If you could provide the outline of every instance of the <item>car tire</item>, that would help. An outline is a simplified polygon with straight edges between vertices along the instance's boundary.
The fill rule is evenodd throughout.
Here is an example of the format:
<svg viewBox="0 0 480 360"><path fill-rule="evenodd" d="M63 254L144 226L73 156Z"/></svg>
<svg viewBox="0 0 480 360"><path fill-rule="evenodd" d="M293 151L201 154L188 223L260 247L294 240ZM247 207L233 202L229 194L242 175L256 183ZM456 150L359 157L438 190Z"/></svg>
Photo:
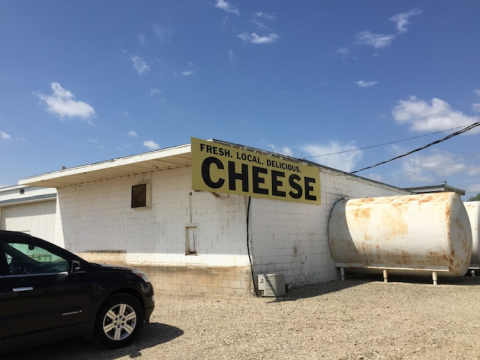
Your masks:
<svg viewBox="0 0 480 360"><path fill-rule="evenodd" d="M98 312L96 318L94 338L97 343L107 348L112 349L120 348L131 344L140 333L142 329L144 321L144 309L138 300L133 296L126 294L116 294L107 299Z"/></svg>

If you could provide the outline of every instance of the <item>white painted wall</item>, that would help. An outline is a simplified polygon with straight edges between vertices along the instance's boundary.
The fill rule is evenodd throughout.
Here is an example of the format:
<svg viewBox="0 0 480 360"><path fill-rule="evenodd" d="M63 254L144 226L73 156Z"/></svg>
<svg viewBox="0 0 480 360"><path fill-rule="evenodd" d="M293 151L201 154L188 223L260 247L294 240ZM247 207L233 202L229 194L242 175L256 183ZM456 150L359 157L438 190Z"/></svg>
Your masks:
<svg viewBox="0 0 480 360"><path fill-rule="evenodd" d="M19 204L1 208L2 209L0 217L0 229L25 232L29 234L43 239L52 242L54 241L54 227L56 203L50 200L51 201L45 201L26 204Z"/></svg>
<svg viewBox="0 0 480 360"><path fill-rule="evenodd" d="M77 253L96 251L111 251L126 252L126 262L133 265L210 266L248 266L246 221L247 197L222 195L218 199L208 192L191 192L191 167L153 173L148 175L132 176L84 185L66 187L58 189L58 205L55 242ZM329 214L335 202L343 197L352 198L385 196L409 193L383 184L324 169L320 173L322 205L315 205L251 198L250 235L255 273L285 273L286 283L298 286L336 279L338 275L331 257L328 242L327 226ZM136 210L130 208L131 186L147 181L152 183L152 209ZM185 255L185 226L198 225L198 255Z"/></svg>
<svg viewBox="0 0 480 360"><path fill-rule="evenodd" d="M180 169L158 172L147 175L133 176L90 184L66 187L58 189L58 206L55 242L76 253L102 250L107 251L126 251L126 259L128 264L157 265L179 265L244 266L248 264L246 253L246 221L245 198L240 196L222 196L218 198L209 193L191 191L191 167ZM130 208L131 194L131 186L146 181L152 183L152 209L135 210ZM198 255L185 255L185 226L194 224L198 225Z"/></svg>
<svg viewBox="0 0 480 360"><path fill-rule="evenodd" d="M56 203L55 199L56 193L56 189L48 188L21 186L16 185L0 189L0 229L5 230L25 232L48 241L53 242L54 238Z"/></svg>
<svg viewBox="0 0 480 360"><path fill-rule="evenodd" d="M322 201L321 206L251 198L251 239L254 268L255 274L284 273L286 284L293 284L299 286L337 279L338 274L331 256L328 241L328 220L330 212L335 202L342 198L357 198L387 196L410 193L405 191L357 177L345 175L326 169L322 169L320 175Z"/></svg>

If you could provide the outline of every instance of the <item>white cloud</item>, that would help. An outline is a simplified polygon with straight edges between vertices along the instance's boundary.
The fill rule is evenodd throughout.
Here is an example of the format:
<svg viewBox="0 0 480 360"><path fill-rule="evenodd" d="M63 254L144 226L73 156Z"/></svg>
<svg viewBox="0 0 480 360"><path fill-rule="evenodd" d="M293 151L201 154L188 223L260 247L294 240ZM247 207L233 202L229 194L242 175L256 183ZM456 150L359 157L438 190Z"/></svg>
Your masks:
<svg viewBox="0 0 480 360"><path fill-rule="evenodd" d="M154 23L152 25L155 37L162 41L163 42L169 42L172 36L172 32L170 29L163 27L160 24Z"/></svg>
<svg viewBox="0 0 480 360"><path fill-rule="evenodd" d="M280 153L284 155L292 157L293 155L293 150L287 146L283 146Z"/></svg>
<svg viewBox="0 0 480 360"><path fill-rule="evenodd" d="M143 34L139 33L139 41L141 46L143 46L145 43L145 36Z"/></svg>
<svg viewBox="0 0 480 360"><path fill-rule="evenodd" d="M193 75L195 72L191 70L185 70L187 71L183 71L182 70L181 75L187 77Z"/></svg>
<svg viewBox="0 0 480 360"><path fill-rule="evenodd" d="M359 80L361 81L355 81L355 84L360 87L363 88L370 87L375 85L378 84L378 81L371 81L367 82L363 80Z"/></svg>
<svg viewBox="0 0 480 360"><path fill-rule="evenodd" d="M89 142L96 144L98 143L98 140L94 139L88 139L88 143Z"/></svg>
<svg viewBox="0 0 480 360"><path fill-rule="evenodd" d="M92 118L95 114L94 108L87 103L82 101L74 101L75 95L62 87L59 83L53 82L51 83L52 95L45 95L41 93L35 93L37 97L46 103L48 112L58 115L60 118L67 117L73 118L74 117L79 117L85 119Z"/></svg>
<svg viewBox="0 0 480 360"><path fill-rule="evenodd" d="M225 11L228 12L236 14L238 16L240 15L239 10L234 6L228 3L227 1L223 0L217 0L215 6L216 7Z"/></svg>
<svg viewBox="0 0 480 360"><path fill-rule="evenodd" d="M228 57L230 62L233 62L234 58L234 54L232 50L228 50Z"/></svg>
<svg viewBox="0 0 480 360"><path fill-rule="evenodd" d="M121 112L121 115L127 117L131 115L128 111L125 111Z"/></svg>
<svg viewBox="0 0 480 360"><path fill-rule="evenodd" d="M0 138L6 140L10 140L11 138L12 137L8 134L2 131L0 131Z"/></svg>
<svg viewBox="0 0 480 360"><path fill-rule="evenodd" d="M163 91L159 89L152 88L150 91L150 96L162 95L163 93Z"/></svg>
<svg viewBox="0 0 480 360"><path fill-rule="evenodd" d="M133 63L133 66L139 75L141 75L148 72L150 69L150 68L146 62L140 57L136 55L133 55L131 59Z"/></svg>
<svg viewBox="0 0 480 360"><path fill-rule="evenodd" d="M356 34L357 44L362 45L372 46L375 48L384 48L390 45L395 38L395 36L393 35L375 34L369 31L361 31Z"/></svg>
<svg viewBox="0 0 480 360"><path fill-rule="evenodd" d="M433 98L430 106L426 101L419 99L412 95L408 100L400 100L392 112L394 119L399 123L407 123L411 124L411 130L416 131L440 131L471 124L480 120L479 116L468 116L457 110L452 109L450 105L446 102L437 98ZM477 127L465 134L471 134L478 133L480 129Z"/></svg>
<svg viewBox="0 0 480 360"><path fill-rule="evenodd" d="M272 149L271 151L276 153L292 157L293 155L293 151L290 147L286 146L279 148L273 144L271 144L265 143L267 147L271 148Z"/></svg>
<svg viewBox="0 0 480 360"><path fill-rule="evenodd" d="M408 30L409 18L412 16L419 15L423 11L419 9L414 9L410 11L398 14L390 18L390 21L395 22L396 24L397 29L399 33L406 33Z"/></svg>
<svg viewBox="0 0 480 360"><path fill-rule="evenodd" d="M262 12L258 12L253 14L254 17L263 18L267 20L272 21L276 19L276 14L274 13L271 14Z"/></svg>
<svg viewBox="0 0 480 360"><path fill-rule="evenodd" d="M480 174L480 166L465 163L463 158L454 154L438 150L429 155L423 155L417 154L411 155L404 160L403 161L403 171L407 178L412 181L420 181L424 182L433 180L433 174L436 178L441 177L446 177L458 174L469 176L475 176Z"/></svg>
<svg viewBox="0 0 480 360"><path fill-rule="evenodd" d="M473 111L478 112L480 112L480 103L473 103L472 106Z"/></svg>
<svg viewBox="0 0 480 360"><path fill-rule="evenodd" d="M310 160L326 166L347 172L351 172L356 166L358 162L362 157L363 153L362 151L352 151L338 154L339 152L353 150L357 149L353 142L345 144L341 144L335 141L331 141L328 145L311 145L301 146L302 150L309 154L309 156L315 156L336 153L332 155L316 157L308 160Z"/></svg>
<svg viewBox="0 0 480 360"><path fill-rule="evenodd" d="M130 137L131 137L135 138L138 137L138 134L133 130L130 131L126 134Z"/></svg>
<svg viewBox="0 0 480 360"><path fill-rule="evenodd" d="M293 151L290 147L286 146L286 145L280 148L279 149L276 145L269 143L264 142L266 141L262 141L267 147L271 148L273 152L278 153L283 155L292 157L293 155Z"/></svg>
<svg viewBox="0 0 480 360"><path fill-rule="evenodd" d="M478 184L474 184L470 185L467 187L467 191L471 192L475 192L476 193L480 192L480 183Z"/></svg>
<svg viewBox="0 0 480 360"><path fill-rule="evenodd" d="M228 16L224 16L222 20L222 24L221 28L224 29L225 29L226 25L227 25L229 20Z"/></svg>
<svg viewBox="0 0 480 360"><path fill-rule="evenodd" d="M378 181L379 181L379 182L383 180L383 176L381 174L373 173L369 173L366 177L373 180Z"/></svg>
<svg viewBox="0 0 480 360"><path fill-rule="evenodd" d="M423 169L421 166L421 161L415 157L411 157L407 159L409 160L403 162L402 170L402 174L406 177L406 179L412 182L424 182L424 183L433 181L433 177L429 174L425 174Z"/></svg>
<svg viewBox="0 0 480 360"><path fill-rule="evenodd" d="M144 141L143 145L151 150L155 150L159 149L159 145L153 141L151 140L147 140L145 141Z"/></svg>
<svg viewBox="0 0 480 360"><path fill-rule="evenodd" d="M480 96L480 89L476 89L475 91L474 89L474 93L479 96Z"/></svg>
<svg viewBox="0 0 480 360"><path fill-rule="evenodd" d="M246 42L249 42L255 44L266 44L276 42L279 38L278 34L272 33L266 36L258 36L255 32L250 35L246 33L242 33L244 34L237 35L238 37Z"/></svg>
<svg viewBox="0 0 480 360"><path fill-rule="evenodd" d="M257 29L265 31L270 31L271 29L267 26L260 22L256 20L251 20L252 23Z"/></svg>
<svg viewBox="0 0 480 360"><path fill-rule="evenodd" d="M344 47L340 47L337 51L337 53L341 55L343 57L345 57L350 54L350 50L348 48Z"/></svg>

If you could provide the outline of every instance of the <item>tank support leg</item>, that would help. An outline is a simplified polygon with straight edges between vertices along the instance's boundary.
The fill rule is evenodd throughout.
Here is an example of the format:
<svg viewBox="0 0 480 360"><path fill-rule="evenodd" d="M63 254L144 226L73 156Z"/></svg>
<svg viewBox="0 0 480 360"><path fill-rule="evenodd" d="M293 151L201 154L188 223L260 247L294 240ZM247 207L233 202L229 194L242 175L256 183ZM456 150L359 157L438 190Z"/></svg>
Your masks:
<svg viewBox="0 0 480 360"><path fill-rule="evenodd" d="M437 285L437 274L436 272L432 272L433 285Z"/></svg>
<svg viewBox="0 0 480 360"><path fill-rule="evenodd" d="M471 270L471 276L474 277L475 277L475 270Z"/></svg>
<svg viewBox="0 0 480 360"><path fill-rule="evenodd" d="M388 283L388 272L385 268L385 270L383 270L384 283Z"/></svg>
<svg viewBox="0 0 480 360"><path fill-rule="evenodd" d="M345 274L343 266L341 269L340 267L341 280L344 281L345 279Z"/></svg>

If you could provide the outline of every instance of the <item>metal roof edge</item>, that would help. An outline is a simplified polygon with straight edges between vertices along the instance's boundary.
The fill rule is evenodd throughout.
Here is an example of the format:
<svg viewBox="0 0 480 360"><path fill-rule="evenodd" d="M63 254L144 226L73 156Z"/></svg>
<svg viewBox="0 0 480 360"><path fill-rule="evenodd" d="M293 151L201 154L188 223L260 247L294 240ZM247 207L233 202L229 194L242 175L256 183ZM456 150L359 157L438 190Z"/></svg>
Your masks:
<svg viewBox="0 0 480 360"><path fill-rule="evenodd" d="M157 150L149 152L117 158L95 163L75 167L42 174L19 179L18 184L21 185L27 185L33 182L48 180L83 173L87 171L92 171L110 168L125 165L132 164L148 160L183 154L191 152L191 143Z"/></svg>
<svg viewBox="0 0 480 360"><path fill-rule="evenodd" d="M413 190L432 190L429 192L440 191L449 191L458 193L462 195L465 195L466 191L465 190L454 187L447 184L441 184L437 185L430 185L424 186L412 187L404 188L409 191L416 192Z"/></svg>
<svg viewBox="0 0 480 360"><path fill-rule="evenodd" d="M53 200L57 198L57 194L43 194L45 195L40 195L29 197L18 199L12 199L8 200L0 201L0 207L7 205L18 204L27 203L38 202L44 200L49 200L49 199Z"/></svg>
<svg viewBox="0 0 480 360"><path fill-rule="evenodd" d="M0 192L9 191L18 189L27 188L31 186L25 185L8 185L10 186L0 187Z"/></svg>

